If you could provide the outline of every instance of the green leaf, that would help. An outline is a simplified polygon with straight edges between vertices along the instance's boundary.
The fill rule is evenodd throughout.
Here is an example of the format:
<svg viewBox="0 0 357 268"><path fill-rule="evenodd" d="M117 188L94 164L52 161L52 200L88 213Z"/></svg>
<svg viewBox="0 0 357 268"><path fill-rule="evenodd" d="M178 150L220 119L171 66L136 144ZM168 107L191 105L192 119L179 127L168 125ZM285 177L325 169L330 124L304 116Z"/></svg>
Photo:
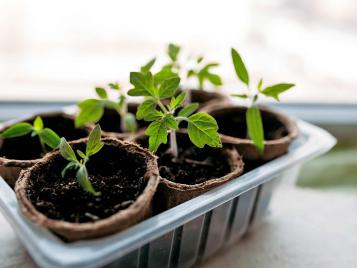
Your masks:
<svg viewBox="0 0 357 268"><path fill-rule="evenodd" d="M178 123L175 118L172 114L166 114L163 119L166 125L166 128L168 129L172 128L170 129L177 129L178 127Z"/></svg>
<svg viewBox="0 0 357 268"><path fill-rule="evenodd" d="M206 113L200 112L192 115L188 118L188 127L187 129L189 137L193 144L200 148L202 148L206 145L213 147L223 147L218 133L218 126L216 120L211 116Z"/></svg>
<svg viewBox="0 0 357 268"><path fill-rule="evenodd" d="M98 96L103 99L107 99L108 97L108 95L105 89L101 87L96 87L95 90Z"/></svg>
<svg viewBox="0 0 357 268"><path fill-rule="evenodd" d="M88 172L85 166L83 164L78 170L76 176L78 183L80 184L84 191L88 192L94 195L95 196L100 196L101 194L100 192L96 192L93 187L88 177Z"/></svg>
<svg viewBox="0 0 357 268"><path fill-rule="evenodd" d="M138 106L136 117L138 120L153 121L158 119L162 117L163 115L163 113L159 111L156 110L156 103L154 100L150 99L149 99L147 100L146 100Z"/></svg>
<svg viewBox="0 0 357 268"><path fill-rule="evenodd" d="M167 52L170 58L174 63L175 61L176 63L178 54L180 51L180 47L174 44L170 43L168 46L168 50Z"/></svg>
<svg viewBox="0 0 357 268"><path fill-rule="evenodd" d="M257 87L259 92L261 91L261 88L263 83L263 79L261 78L258 83Z"/></svg>
<svg viewBox="0 0 357 268"><path fill-rule="evenodd" d="M156 91L153 84L153 78L151 73L150 72L146 73L135 72L131 72L130 75L130 82L135 88L132 89L127 92L131 96L151 96L156 97L157 95Z"/></svg>
<svg viewBox="0 0 357 268"><path fill-rule="evenodd" d="M217 86L221 86L223 84L220 76L216 74L211 73L207 73L207 77L208 79L213 85Z"/></svg>
<svg viewBox="0 0 357 268"><path fill-rule="evenodd" d="M88 99L78 104L80 111L75 119L75 123L76 127L80 127L87 123L94 123L98 122L103 115L104 109L104 103L100 100L92 99Z"/></svg>
<svg viewBox="0 0 357 268"><path fill-rule="evenodd" d="M120 90L121 88L120 84L116 82L114 83L109 83L108 85L111 89L116 90Z"/></svg>
<svg viewBox="0 0 357 268"><path fill-rule="evenodd" d="M178 77L173 77L165 80L164 80L159 88L159 95L161 99L172 97L175 93L178 87L180 82L180 78Z"/></svg>
<svg viewBox="0 0 357 268"><path fill-rule="evenodd" d="M99 125L95 125L97 126L92 130L90 134L89 133L88 142L86 148L86 155L89 159L90 156L95 154L100 151L100 150L104 145L103 141L102 143L101 140L101 129Z"/></svg>
<svg viewBox="0 0 357 268"><path fill-rule="evenodd" d="M189 78L193 76L197 75L195 71L193 69L189 69L191 70L188 70L186 77Z"/></svg>
<svg viewBox="0 0 357 268"><path fill-rule="evenodd" d="M159 85L165 80L173 77L177 77L177 73L173 72L171 68L172 67L164 66L158 73L154 74L153 79L154 77L154 83L155 85Z"/></svg>
<svg viewBox="0 0 357 268"><path fill-rule="evenodd" d="M31 124L23 122L24 123L18 123L8 128L2 133L1 133L0 137L4 139L9 138L11 138L23 136L29 134L32 130L33 132L33 128Z"/></svg>
<svg viewBox="0 0 357 268"><path fill-rule="evenodd" d="M178 115L180 116L187 117L191 115L193 113L198 109L199 105L198 103L191 103L189 104L179 111Z"/></svg>
<svg viewBox="0 0 357 268"><path fill-rule="evenodd" d="M231 50L231 54L233 62L234 67L237 75L240 80L247 85L249 85L249 75L242 59L238 52L233 48Z"/></svg>
<svg viewBox="0 0 357 268"><path fill-rule="evenodd" d="M79 156L83 159L87 159L87 156L80 150L78 150L76 151Z"/></svg>
<svg viewBox="0 0 357 268"><path fill-rule="evenodd" d="M174 109L180 106L184 101L186 97L186 93L184 91L182 92L176 97L172 97L170 103L170 105L169 105L171 109Z"/></svg>
<svg viewBox="0 0 357 268"><path fill-rule="evenodd" d="M39 132L39 136L42 141L48 146L53 149L57 148L59 145L61 141L60 137L51 129L47 128L44 128L43 130Z"/></svg>
<svg viewBox="0 0 357 268"><path fill-rule="evenodd" d="M264 132L263 125L259 108L256 106L252 106L247 110L246 114L246 118L248 133L249 137L251 138L257 149L261 152L263 152L264 148Z"/></svg>
<svg viewBox="0 0 357 268"><path fill-rule="evenodd" d="M78 163L77 157L76 156L73 150L66 140L66 139L62 137L60 142L59 149L62 156L64 158L69 161L75 162Z"/></svg>
<svg viewBox="0 0 357 268"><path fill-rule="evenodd" d="M285 91L286 91L292 87L296 85L293 84L285 83L281 83L279 84L273 85L265 88L260 92L267 96L272 97L278 101L279 101L279 95Z"/></svg>
<svg viewBox="0 0 357 268"><path fill-rule="evenodd" d="M167 142L167 134L168 136L167 129L168 131L167 126L165 120L161 119L153 122L149 125L145 132L149 137L149 150L152 152L156 152L160 145L161 143L166 144Z"/></svg>
<svg viewBox="0 0 357 268"><path fill-rule="evenodd" d="M43 129L44 125L43 121L40 116L37 116L34 121L33 124L33 128L38 132Z"/></svg>
<svg viewBox="0 0 357 268"><path fill-rule="evenodd" d="M74 162L69 162L66 166L62 171L61 174L62 178L64 178L68 170L73 169L75 169L78 165L78 163Z"/></svg>
<svg viewBox="0 0 357 268"><path fill-rule="evenodd" d="M145 65L141 66L140 71L144 73L146 73L150 71L156 60L156 58L151 59L149 62L148 61Z"/></svg>
<svg viewBox="0 0 357 268"><path fill-rule="evenodd" d="M249 98L248 97L248 95L246 94L231 94L231 96L240 98L245 99Z"/></svg>
<svg viewBox="0 0 357 268"><path fill-rule="evenodd" d="M125 119L125 124L127 131L132 132L130 133L134 133L138 128L138 125L136 119L135 120L135 115L131 113L126 113L125 116L124 121Z"/></svg>

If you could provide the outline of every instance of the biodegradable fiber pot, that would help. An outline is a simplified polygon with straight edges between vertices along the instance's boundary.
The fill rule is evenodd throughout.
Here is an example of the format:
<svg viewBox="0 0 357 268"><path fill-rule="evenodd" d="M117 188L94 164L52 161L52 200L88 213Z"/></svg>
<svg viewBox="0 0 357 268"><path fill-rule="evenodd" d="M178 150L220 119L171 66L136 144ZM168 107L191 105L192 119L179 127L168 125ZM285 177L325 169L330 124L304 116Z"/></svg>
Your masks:
<svg viewBox="0 0 357 268"><path fill-rule="evenodd" d="M43 153L37 136L32 138L30 134L25 136L0 140L0 176L4 178L9 185L13 187L19 175L21 170L32 166L40 160ZM39 114L19 120L15 120L5 125L0 129L0 133L16 123L25 122L32 124L36 117L39 116L43 119L44 126L49 128L56 132L60 137L64 136L69 140L73 140L85 137L88 135L89 131L88 127L81 129L76 129L74 125L74 117L62 112L50 112Z"/></svg>
<svg viewBox="0 0 357 268"><path fill-rule="evenodd" d="M288 148L293 139L297 137L299 131L295 122L288 117L280 113L275 112L265 107L259 107L262 116L265 140L264 142L265 146L263 154L258 151L251 140L248 138L246 123L246 114L247 108L242 106L212 105L205 108L204 111L212 115L216 120L219 126L219 132L223 143L225 144L234 145L245 160L253 161L260 160L266 161L271 160L284 154L288 151Z"/></svg>
<svg viewBox="0 0 357 268"><path fill-rule="evenodd" d="M105 137L115 137L122 140L125 140L132 136L133 134L129 132L122 132L121 127L121 121L122 119L118 112L112 109L108 109L106 108L105 107L104 112L102 117L98 122L102 129L102 136ZM137 103L128 103L128 112L132 113L135 117L139 104ZM138 128L138 132L139 132L144 128L148 126L148 123L143 120L137 120ZM94 125L91 125L92 129L94 128Z"/></svg>
<svg viewBox="0 0 357 268"><path fill-rule="evenodd" d="M238 177L243 171L243 162L241 157L235 149L225 148L213 148L206 146L201 149L194 146L189 139L185 132L181 131L177 133L177 140L179 149L179 155L178 159L173 159L169 149L168 145L161 145L157 153L159 169L161 179L156 196L157 210L163 210L168 209L180 204L208 191L213 188ZM149 139L144 135L138 135L138 136L133 140L146 148Z"/></svg>
<svg viewBox="0 0 357 268"><path fill-rule="evenodd" d="M85 193L75 178L75 170L62 179L61 172L67 163L57 150L50 153L32 167L22 172L16 184L15 189L21 211L33 222L47 228L70 241L100 237L115 233L131 226L149 217L152 211L152 199L159 182L159 177L156 157L146 150L132 143L125 142L114 138L103 138L104 146L99 153L93 155L87 163L89 178L95 190L101 192L101 196L97 197L89 193ZM69 143L74 150L83 150L88 139L81 139Z"/></svg>

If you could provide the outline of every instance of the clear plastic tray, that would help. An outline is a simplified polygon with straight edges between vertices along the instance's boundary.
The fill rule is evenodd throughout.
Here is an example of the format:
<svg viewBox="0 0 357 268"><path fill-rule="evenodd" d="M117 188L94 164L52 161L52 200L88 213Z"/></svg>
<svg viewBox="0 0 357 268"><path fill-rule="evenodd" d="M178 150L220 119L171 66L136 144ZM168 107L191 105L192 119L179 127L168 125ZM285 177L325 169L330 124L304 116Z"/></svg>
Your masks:
<svg viewBox="0 0 357 268"><path fill-rule="evenodd" d="M12 226L36 263L41 267L148 267L190 267L198 261L210 256L223 247L236 241L250 228L259 222L267 209L277 177L282 179L297 175L296 168L303 162L309 160L328 151L336 142L335 138L325 131L317 127L302 121L297 121L301 134L291 145L287 154L247 173L240 177L176 207L148 219L120 233L104 238L87 241L81 241L73 243L65 243L46 229L36 226L23 217L18 208L16 197L13 190L0 178L0 209Z"/></svg>

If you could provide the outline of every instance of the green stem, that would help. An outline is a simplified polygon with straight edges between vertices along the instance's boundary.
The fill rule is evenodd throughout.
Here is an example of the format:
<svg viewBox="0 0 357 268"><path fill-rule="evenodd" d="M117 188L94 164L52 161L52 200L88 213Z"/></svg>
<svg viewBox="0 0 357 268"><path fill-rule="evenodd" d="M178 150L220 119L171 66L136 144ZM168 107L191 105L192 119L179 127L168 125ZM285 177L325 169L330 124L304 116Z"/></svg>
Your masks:
<svg viewBox="0 0 357 268"><path fill-rule="evenodd" d="M47 153L47 150L45 144L39 135L39 139L40 143L43 153Z"/></svg>
<svg viewBox="0 0 357 268"><path fill-rule="evenodd" d="M170 149L175 159L178 157L177 141L176 137L176 133L174 129L170 129Z"/></svg>

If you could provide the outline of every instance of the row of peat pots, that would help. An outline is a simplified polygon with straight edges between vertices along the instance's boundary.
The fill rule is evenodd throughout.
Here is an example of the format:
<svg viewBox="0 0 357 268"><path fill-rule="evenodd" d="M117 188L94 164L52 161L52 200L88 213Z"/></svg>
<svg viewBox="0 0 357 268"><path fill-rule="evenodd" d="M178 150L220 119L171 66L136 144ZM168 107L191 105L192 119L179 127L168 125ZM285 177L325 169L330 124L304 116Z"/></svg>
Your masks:
<svg viewBox="0 0 357 268"><path fill-rule="evenodd" d="M4 133L18 122L27 123L35 128L51 129L61 137L65 137L72 152L77 152L78 167L86 161L87 178L78 178L79 169L73 164L63 175L63 170L71 156L63 156L62 150L46 148L47 154L42 150L44 146L33 130L25 135L1 139L0 156L0 174L15 191L22 213L35 223L49 229L66 241L72 241L100 237L116 233L156 214L182 203L229 181L235 179L239 180L240 175L286 153L291 142L299 134L295 122L283 114L261 107L265 138L264 152L259 152L247 135L246 118L246 107L232 105L226 96L205 91L191 90L191 97L195 102L199 102L200 110L206 112L215 118L219 126L219 132L223 147L219 148L204 147L199 149L192 144L186 131L179 129L176 134L179 154L177 158L173 156L168 145L164 144L153 154L147 150L148 139L143 130L148 124L144 121L139 121L139 130L135 133L122 133L118 127L122 118L118 114L106 109L98 123L102 128L101 150L89 157L88 151L92 141L87 138L95 126L88 124L81 128L76 128L74 123L75 115L62 112L49 112L4 124L0 132ZM100 195L84 191L86 182L88 178L91 183L90 187L94 188ZM128 110L135 114L138 104L128 103ZM34 124L39 115L42 120Z"/></svg>

